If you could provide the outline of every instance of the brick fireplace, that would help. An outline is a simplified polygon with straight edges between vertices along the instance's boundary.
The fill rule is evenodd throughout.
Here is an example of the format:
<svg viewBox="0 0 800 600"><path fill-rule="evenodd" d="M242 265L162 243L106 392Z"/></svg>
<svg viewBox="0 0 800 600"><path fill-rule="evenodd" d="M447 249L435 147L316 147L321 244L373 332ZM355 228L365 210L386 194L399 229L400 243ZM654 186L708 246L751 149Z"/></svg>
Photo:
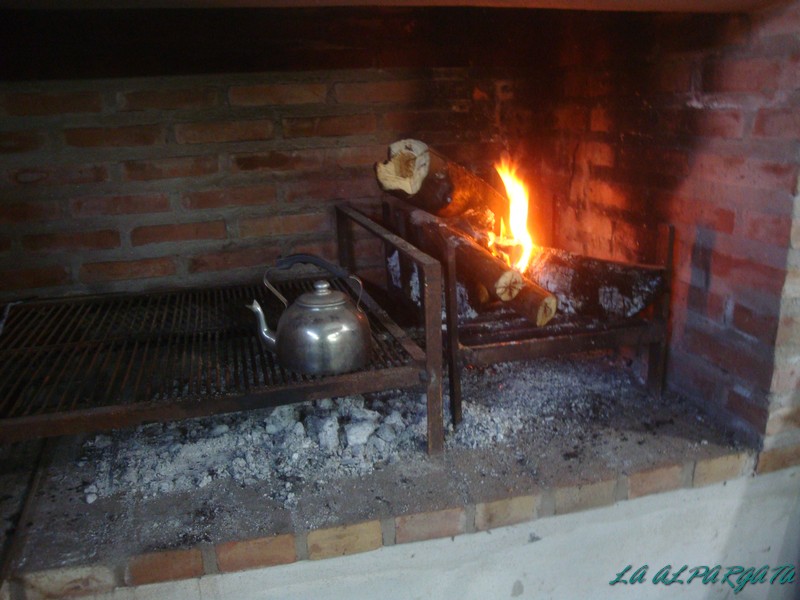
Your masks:
<svg viewBox="0 0 800 600"><path fill-rule="evenodd" d="M677 229L668 385L703 404L766 447L761 459L772 466L797 462L800 432L797 221L800 58L800 6L796 2L751 14L709 15L608 13L472 8L386 8L27 12L4 11L0 94L0 287L2 299L177 288L254 280L281 254L310 251L333 259L333 205L340 200L374 202L381 197L371 168L394 139L415 136L480 173L485 172L503 148L517 156L534 191L533 225L556 246L600 257L634 259L646 250L648 239L637 237L640 228L671 222ZM359 256L374 257L378 248L365 239Z"/></svg>

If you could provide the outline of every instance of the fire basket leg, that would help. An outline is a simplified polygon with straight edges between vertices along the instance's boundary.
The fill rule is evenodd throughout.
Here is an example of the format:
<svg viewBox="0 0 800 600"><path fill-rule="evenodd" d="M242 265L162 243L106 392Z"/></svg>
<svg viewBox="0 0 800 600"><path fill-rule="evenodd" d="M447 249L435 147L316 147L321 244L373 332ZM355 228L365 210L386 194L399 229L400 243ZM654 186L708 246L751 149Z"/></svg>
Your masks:
<svg viewBox="0 0 800 600"><path fill-rule="evenodd" d="M461 363L459 353L458 310L456 292L456 281L455 250L451 243L447 243L444 252L444 262L447 340L447 356L448 364L451 417L454 427L460 423L462 418Z"/></svg>
<svg viewBox="0 0 800 600"><path fill-rule="evenodd" d="M444 448L443 406L442 397L442 338L441 334L442 290L441 268L438 262L433 261L422 267L423 283L423 302L425 327L426 379L428 454L440 454Z"/></svg>

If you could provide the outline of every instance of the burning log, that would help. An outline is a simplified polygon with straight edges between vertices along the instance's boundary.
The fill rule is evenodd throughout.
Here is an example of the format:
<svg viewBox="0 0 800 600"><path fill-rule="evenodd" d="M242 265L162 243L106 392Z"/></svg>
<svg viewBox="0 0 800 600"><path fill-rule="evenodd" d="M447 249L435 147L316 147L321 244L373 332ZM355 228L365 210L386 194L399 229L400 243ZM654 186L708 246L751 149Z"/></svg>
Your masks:
<svg viewBox="0 0 800 600"><path fill-rule="evenodd" d="M429 252L441 248L443 241L452 244L455 250L458 267L457 276L468 290L479 290L478 295L485 290L486 294L482 300L497 300L505 303L519 314L527 318L538 326L542 326L549 322L556 313L558 302L556 296L507 265L468 236L452 227L448 223L420 210L411 210L410 221L415 233L416 243Z"/></svg>
<svg viewBox="0 0 800 600"><path fill-rule="evenodd" d="M557 300L558 309L563 313L605 319L626 318L634 316L651 304L664 285L664 271L661 267L612 261L583 256L552 248L536 246L524 276L541 289L554 295ZM513 298L507 305L520 314L529 316L531 309L527 306L529 302L539 303L539 295L531 299L529 290ZM472 228L462 218L447 219L447 225L467 236L472 236ZM503 248L502 242L495 242L514 261L517 249L512 246ZM543 317L545 323L550 320L551 316Z"/></svg>
<svg viewBox="0 0 800 600"><path fill-rule="evenodd" d="M441 239L453 244L459 264L463 266L462 272L467 273L464 277L466 289L475 289L481 296L488 295L485 301L493 299L507 302L516 297L525 285L522 275L509 267L466 236L443 224L428 224L420 226L420 232L424 238L428 238L429 244L436 244L441 245Z"/></svg>
<svg viewBox="0 0 800 600"><path fill-rule="evenodd" d="M525 277L538 287L554 295L557 300L557 305L562 313L605 319L626 318L634 316L651 304L664 285L664 269L656 266L619 262L588 257L552 248L537 246L532 253L532 259L525 272ZM473 230L474 220L465 220L462 216L445 220L448 226L468 237L483 241ZM538 302L540 298L525 301L532 292L528 291L507 304L520 314L529 317L531 309L526 306L529 301ZM494 243L514 262L519 249L513 246L504 247L502 239ZM553 314L543 322L549 321Z"/></svg>

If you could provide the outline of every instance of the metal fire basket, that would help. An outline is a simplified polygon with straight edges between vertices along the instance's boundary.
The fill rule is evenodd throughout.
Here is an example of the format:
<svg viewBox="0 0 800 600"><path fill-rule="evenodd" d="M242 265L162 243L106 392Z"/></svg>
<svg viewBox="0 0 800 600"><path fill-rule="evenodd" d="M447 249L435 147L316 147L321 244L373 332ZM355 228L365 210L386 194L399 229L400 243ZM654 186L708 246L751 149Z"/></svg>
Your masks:
<svg viewBox="0 0 800 600"><path fill-rule="evenodd" d="M443 269L445 301L446 359L449 375L450 405L454 426L462 420L461 373L467 365L484 366L500 362L524 360L582 352L630 347L647 350L647 385L652 395L660 396L662 392L668 348L668 330L674 230L671 225L662 225L658 229L655 245L655 260L662 273L663 285L651 307L638 316L608 322L572 316L565 318L558 316L544 327L533 327L526 319L507 312L482 315L470 322L460 322L456 288L456 254L452 243L443 243L441 248L424 248L442 262ZM402 236L413 238L413 230L406 224L409 205L394 198L386 197L383 203L383 220Z"/></svg>

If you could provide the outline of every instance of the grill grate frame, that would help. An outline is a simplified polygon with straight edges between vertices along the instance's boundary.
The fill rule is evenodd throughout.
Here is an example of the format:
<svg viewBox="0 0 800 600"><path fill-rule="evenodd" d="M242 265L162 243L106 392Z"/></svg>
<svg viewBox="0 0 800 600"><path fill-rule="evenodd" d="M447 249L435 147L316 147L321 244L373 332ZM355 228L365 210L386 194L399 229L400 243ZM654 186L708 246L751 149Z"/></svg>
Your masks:
<svg viewBox="0 0 800 600"><path fill-rule="evenodd" d="M255 319L245 305L255 298L262 304L270 326L275 327L283 305L262 286L256 284L144 294L88 297L29 302L11 306L0 339L0 439L25 439L135 424L152 419L177 418L287 403L310 399L420 385L420 368L424 369L424 352L366 295L362 300L372 331L373 356L368 367L358 372L332 376L310 376L283 369L258 337ZM278 282L278 287L291 303L301 293L312 289L316 276ZM356 295L344 280L330 279L334 288Z"/></svg>

